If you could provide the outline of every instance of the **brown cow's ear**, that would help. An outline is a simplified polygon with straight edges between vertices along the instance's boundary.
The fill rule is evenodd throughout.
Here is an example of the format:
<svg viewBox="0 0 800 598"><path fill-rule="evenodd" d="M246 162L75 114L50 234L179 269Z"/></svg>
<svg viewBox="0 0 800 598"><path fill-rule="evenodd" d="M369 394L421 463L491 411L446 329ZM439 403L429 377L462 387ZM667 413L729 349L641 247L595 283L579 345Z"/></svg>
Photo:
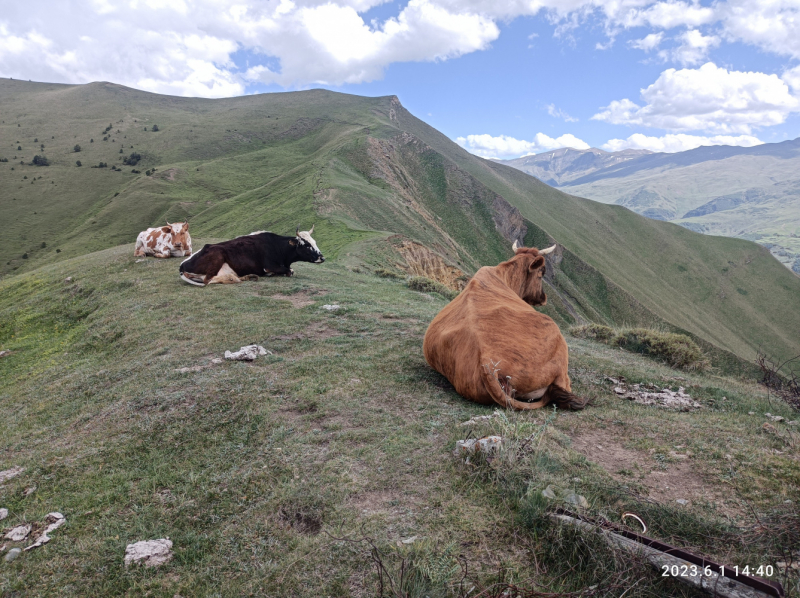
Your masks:
<svg viewBox="0 0 800 598"><path fill-rule="evenodd" d="M295 239L291 239L289 242L290 246L294 246L293 247L297 245L297 240Z"/></svg>
<svg viewBox="0 0 800 598"><path fill-rule="evenodd" d="M166 227L161 227L161 231L165 233L171 233L172 231L172 230L171 226L164 226Z"/></svg>
<svg viewBox="0 0 800 598"><path fill-rule="evenodd" d="M529 267L529 271L532 272L542 267L545 262L545 258L542 256L537 256L531 263Z"/></svg>

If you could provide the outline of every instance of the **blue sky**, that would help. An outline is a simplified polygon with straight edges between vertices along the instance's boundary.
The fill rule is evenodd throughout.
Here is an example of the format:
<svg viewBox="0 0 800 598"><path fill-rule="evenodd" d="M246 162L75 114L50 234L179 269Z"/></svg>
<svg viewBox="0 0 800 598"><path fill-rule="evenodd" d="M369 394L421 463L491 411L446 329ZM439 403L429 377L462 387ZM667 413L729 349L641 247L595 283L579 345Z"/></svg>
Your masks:
<svg viewBox="0 0 800 598"><path fill-rule="evenodd" d="M107 80L159 93L215 97L319 87L361 95L397 95L410 111L478 155L507 158L561 147L642 148L658 151L678 151L709 144L751 145L800 137L800 0L720 0L714 3L673 0L416 0L389 3L378 0L243 0L237 4L213 0L74 0L44 14L11 5L0 18L0 76L72 83Z"/></svg>

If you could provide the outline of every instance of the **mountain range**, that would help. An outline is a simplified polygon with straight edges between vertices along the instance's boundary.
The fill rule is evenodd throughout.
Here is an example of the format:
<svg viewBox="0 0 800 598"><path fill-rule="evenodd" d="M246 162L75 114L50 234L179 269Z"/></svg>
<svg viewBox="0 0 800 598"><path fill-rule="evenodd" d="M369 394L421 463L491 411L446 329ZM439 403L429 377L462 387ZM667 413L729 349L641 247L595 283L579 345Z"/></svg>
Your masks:
<svg viewBox="0 0 800 598"><path fill-rule="evenodd" d="M105 82L67 85L1 80L0 89L0 160L0 208L13 225L0 228L0 276L5 277L124 243L132 245L139 231L168 221L189 220L194 239L228 238L261 229L284 234L316 224L315 237L325 256L358 271L400 276L423 275L456 289L481 266L508 260L514 240L538 247L559 243L546 279L550 298L544 310L563 325L591 321L615 325L648 325L688 333L714 356L715 364L751 362L759 347L780 360L800 353L800 279L778 263L765 248L745 240L703 235L667 222L646 218L628 209L577 197L572 185L566 194L515 168L473 156L405 109L396 96L362 97L321 90L256 95L215 100L161 96ZM633 155L625 160L601 155L577 160L601 161L590 173L571 179L573 185L609 169L624 170L639 160L661 160L661 154Z"/></svg>
<svg viewBox="0 0 800 598"><path fill-rule="evenodd" d="M644 150L605 151L593 148L587 150L561 149L503 162L568 193L602 202L621 205L650 218L674 222L697 232L743 238L755 241L771 250L774 256L788 267L800 274L800 138L794 140L760 145L748 148L727 146L702 147L678 153L655 153Z"/></svg>

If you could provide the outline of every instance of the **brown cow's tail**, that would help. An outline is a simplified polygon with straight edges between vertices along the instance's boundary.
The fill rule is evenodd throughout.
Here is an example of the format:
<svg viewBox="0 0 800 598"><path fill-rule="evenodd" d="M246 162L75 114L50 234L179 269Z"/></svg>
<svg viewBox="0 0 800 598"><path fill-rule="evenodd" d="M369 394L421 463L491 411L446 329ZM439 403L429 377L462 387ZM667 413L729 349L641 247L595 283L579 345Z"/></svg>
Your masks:
<svg viewBox="0 0 800 598"><path fill-rule="evenodd" d="M495 372L491 371L488 365L481 367L481 373L485 387L494 401L502 407L520 410L529 410L541 408L547 405L547 394L539 400L531 403L518 401L509 396L500 384Z"/></svg>
<svg viewBox="0 0 800 598"><path fill-rule="evenodd" d="M552 402L562 409L579 410L584 408L587 401L556 385L552 384L548 387L541 399L531 402L524 402L514 399L508 395L501 385L495 373L487 367L481 367L481 372L485 387L494 401L502 407L520 410L529 410L538 409L546 406Z"/></svg>
<svg viewBox="0 0 800 598"><path fill-rule="evenodd" d="M582 410L587 404L589 400L579 397L555 384L551 384L546 391L541 400L547 403L554 402L560 409L577 410Z"/></svg>

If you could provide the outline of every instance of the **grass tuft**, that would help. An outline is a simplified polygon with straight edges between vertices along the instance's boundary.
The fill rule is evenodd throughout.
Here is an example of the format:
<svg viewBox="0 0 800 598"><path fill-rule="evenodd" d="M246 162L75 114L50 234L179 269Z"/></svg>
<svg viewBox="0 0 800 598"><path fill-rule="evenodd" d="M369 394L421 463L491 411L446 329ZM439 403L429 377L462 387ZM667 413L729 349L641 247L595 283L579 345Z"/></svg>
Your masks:
<svg viewBox="0 0 800 598"><path fill-rule="evenodd" d="M593 339L606 344L619 347L631 352L640 353L654 357L666 363L672 367L693 371L704 371L710 367L710 361L697 344L688 335L666 332L644 328L616 329L603 325L593 323L588 325L577 326L570 329L571 334L579 338Z"/></svg>
<svg viewBox="0 0 800 598"><path fill-rule="evenodd" d="M434 292L450 300L454 299L460 292L452 290L442 284L425 277L419 276L408 278L407 285L408 287L413 290L427 293Z"/></svg>

